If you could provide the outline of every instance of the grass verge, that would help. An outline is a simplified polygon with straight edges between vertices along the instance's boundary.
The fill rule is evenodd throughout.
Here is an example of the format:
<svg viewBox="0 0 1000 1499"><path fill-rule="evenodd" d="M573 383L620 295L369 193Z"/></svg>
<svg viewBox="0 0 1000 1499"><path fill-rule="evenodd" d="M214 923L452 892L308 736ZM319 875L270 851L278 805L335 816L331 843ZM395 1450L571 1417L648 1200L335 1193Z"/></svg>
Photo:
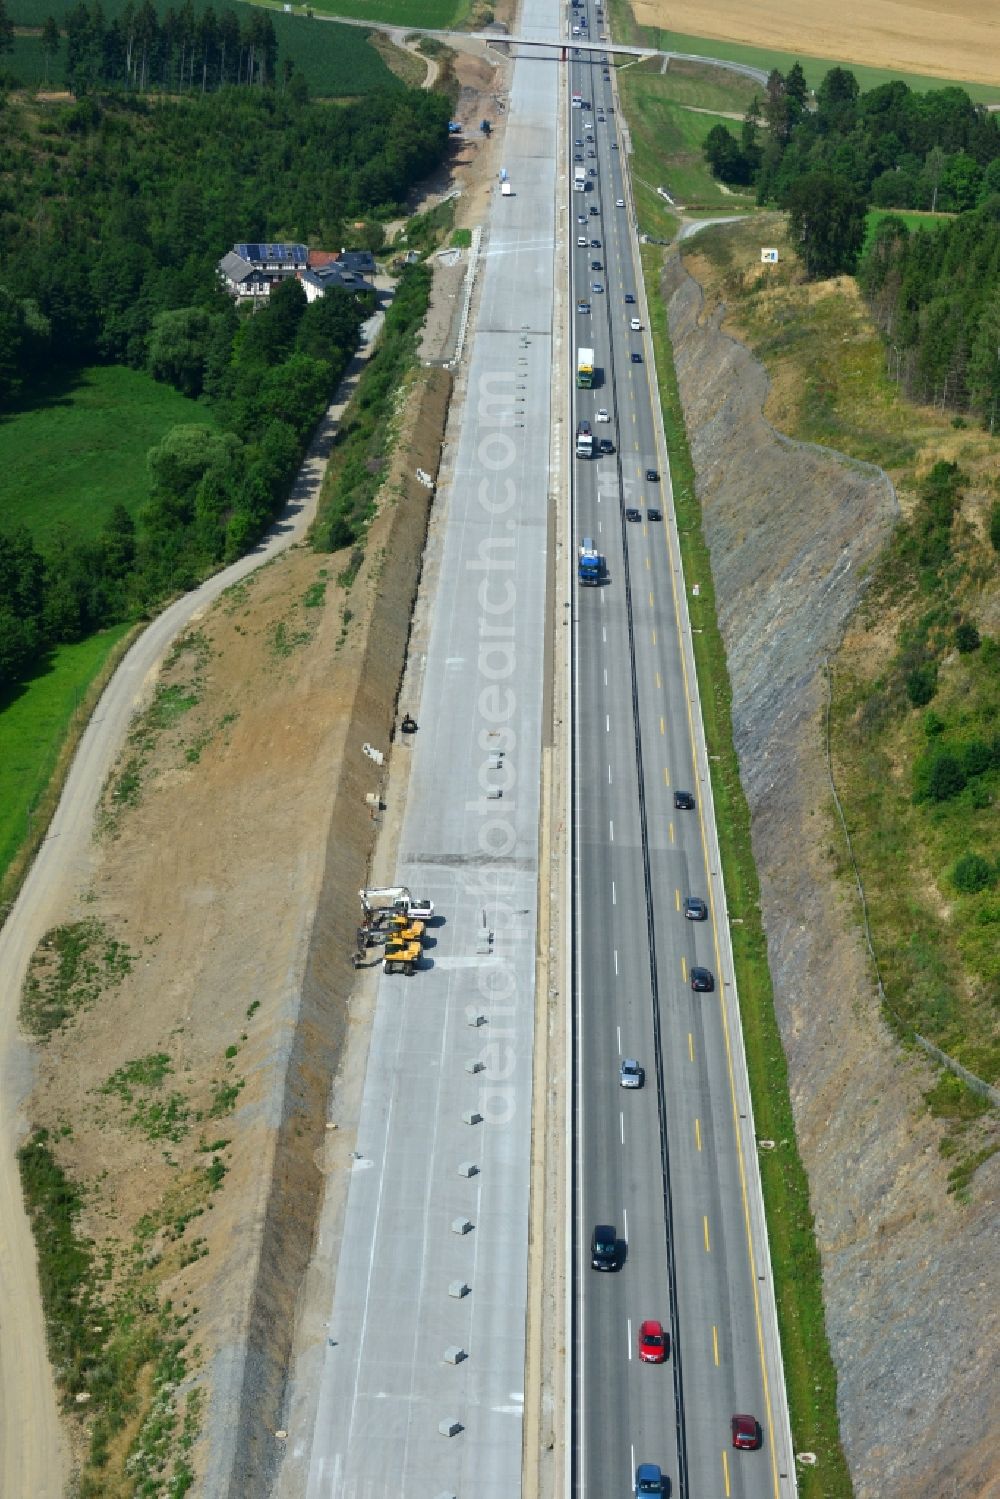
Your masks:
<svg viewBox="0 0 1000 1499"><path fill-rule="evenodd" d="M695 106L698 112L676 98L676 81L668 75L631 69L619 75L618 90L629 125L632 148L630 160L640 231L661 240L671 238L677 220L656 190L663 187L675 202L694 212L703 211L733 213L754 208L754 196L725 190L712 176L701 150L705 139L715 124L732 124L723 115L701 112L703 105ZM716 97L726 98L725 84L717 80L713 89L688 74L679 92L698 97L701 90ZM732 89L730 111L734 112L750 101L741 79ZM719 69L700 69L701 74L724 78Z"/></svg>
<svg viewBox="0 0 1000 1499"><path fill-rule="evenodd" d="M712 779L728 909L741 917L731 936L757 1136L777 1140L777 1148L759 1156L770 1243L780 1331L795 1450L815 1451L818 1465L799 1474L799 1490L804 1499L848 1499L853 1489L840 1441L837 1407L837 1378L826 1335L821 1264L814 1237L808 1180L797 1149L784 1052L776 1019L750 834L750 820L732 740L730 684L725 650L717 622L709 552L704 538L660 285L663 252L655 246L643 246L642 258L685 576L699 578L700 596L689 601L694 632L693 644Z"/></svg>
<svg viewBox="0 0 1000 1499"><path fill-rule="evenodd" d="M391 450L394 436L393 403L416 360L419 333L429 305L431 270L419 263L403 270L377 348L364 370L337 435L320 494L317 516L312 532L313 545L320 551L338 551L351 546L350 575L337 580L349 587L363 559L363 541Z"/></svg>

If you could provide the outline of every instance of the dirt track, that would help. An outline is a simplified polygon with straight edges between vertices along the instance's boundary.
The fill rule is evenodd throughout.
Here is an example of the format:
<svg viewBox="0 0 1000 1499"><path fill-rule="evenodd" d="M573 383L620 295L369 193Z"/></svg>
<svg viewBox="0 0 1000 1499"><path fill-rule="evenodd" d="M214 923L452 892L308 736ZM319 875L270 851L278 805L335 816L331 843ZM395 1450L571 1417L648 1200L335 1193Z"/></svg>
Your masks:
<svg viewBox="0 0 1000 1499"><path fill-rule="evenodd" d="M634 11L640 25L667 28L682 34L737 42L791 53L951 79L998 84L997 59L1000 54L1000 14L993 0L862 0L843 0L835 7L826 0L772 0L766 5L747 6L743 0L652 0L635 0Z"/></svg>

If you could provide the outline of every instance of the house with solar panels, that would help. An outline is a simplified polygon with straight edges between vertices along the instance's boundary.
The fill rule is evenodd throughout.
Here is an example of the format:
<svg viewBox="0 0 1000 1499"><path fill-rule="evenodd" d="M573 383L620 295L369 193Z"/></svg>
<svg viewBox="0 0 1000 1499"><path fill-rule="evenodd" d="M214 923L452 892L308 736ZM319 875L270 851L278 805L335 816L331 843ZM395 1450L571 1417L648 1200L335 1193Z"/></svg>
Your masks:
<svg viewBox="0 0 1000 1499"><path fill-rule="evenodd" d="M230 294L240 300L267 297L275 286L292 277L300 274L307 268L309 252L303 244L242 242L234 245L232 250L219 262L218 269L223 282Z"/></svg>
<svg viewBox="0 0 1000 1499"><path fill-rule="evenodd" d="M238 300L255 300L268 297L273 287L294 276L299 278L310 302L323 295L334 285L353 291L363 290L373 282L377 268L372 252L366 250L333 252L310 250L302 244L273 244L240 242L218 263L218 271L227 291Z"/></svg>

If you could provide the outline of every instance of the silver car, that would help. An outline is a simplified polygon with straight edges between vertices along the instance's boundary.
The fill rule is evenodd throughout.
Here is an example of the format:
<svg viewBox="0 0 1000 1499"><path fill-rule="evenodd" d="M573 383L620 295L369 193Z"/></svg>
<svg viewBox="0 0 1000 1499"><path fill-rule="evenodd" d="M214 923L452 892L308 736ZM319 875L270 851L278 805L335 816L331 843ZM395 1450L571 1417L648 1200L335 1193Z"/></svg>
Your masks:
<svg viewBox="0 0 1000 1499"><path fill-rule="evenodd" d="M644 1069L636 1059L623 1059L620 1068L620 1086L624 1088L637 1089L642 1087L644 1082Z"/></svg>

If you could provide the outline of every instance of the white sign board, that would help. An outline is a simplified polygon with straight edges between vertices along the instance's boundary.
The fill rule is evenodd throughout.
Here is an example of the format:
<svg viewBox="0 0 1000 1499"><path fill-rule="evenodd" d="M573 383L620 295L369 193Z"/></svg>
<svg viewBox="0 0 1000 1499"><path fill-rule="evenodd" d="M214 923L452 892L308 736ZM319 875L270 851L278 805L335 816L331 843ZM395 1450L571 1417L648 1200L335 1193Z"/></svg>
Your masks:
<svg viewBox="0 0 1000 1499"><path fill-rule="evenodd" d="M761 252L761 262L767 264L776 264L779 260L779 253L777 248L772 248L762 247Z"/></svg>

